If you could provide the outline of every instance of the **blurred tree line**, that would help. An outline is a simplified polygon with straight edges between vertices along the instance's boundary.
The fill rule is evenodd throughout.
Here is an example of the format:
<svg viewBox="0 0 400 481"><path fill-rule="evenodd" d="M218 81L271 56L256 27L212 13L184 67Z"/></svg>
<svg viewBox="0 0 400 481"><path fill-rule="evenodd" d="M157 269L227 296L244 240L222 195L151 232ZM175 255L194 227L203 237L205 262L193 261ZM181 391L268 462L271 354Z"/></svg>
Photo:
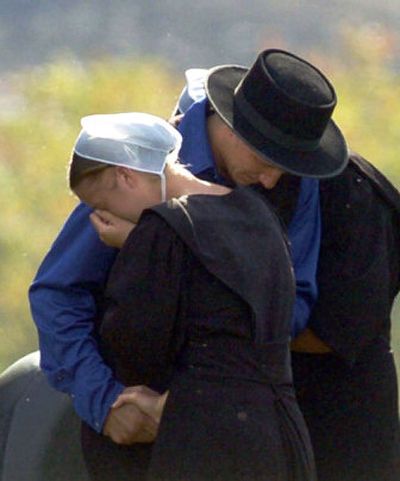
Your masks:
<svg viewBox="0 0 400 481"><path fill-rule="evenodd" d="M1 296L0 301L0 371L16 359L37 348L37 336L30 314L27 291L40 263L50 246L62 224L78 200L69 193L66 182L66 170L73 144L80 130L80 119L84 114L135 111L144 111L167 117L172 110L183 81L171 73L161 62L144 58L140 64L136 62L109 60L83 65L72 59L64 59L39 68L15 74L8 79L8 101L5 108L0 108L0 204L2 208L3 225L0 231L0 255L2 267L0 271Z"/></svg>
<svg viewBox="0 0 400 481"><path fill-rule="evenodd" d="M76 203L76 199L68 192L66 181L66 168L73 143L80 129L80 118L86 114L131 111L143 111L167 117L172 110L183 84L183 74L170 71L162 62L152 59L137 61L107 59L83 65L74 59L63 59L42 67L24 72L15 73L2 81L3 91L0 95L0 202L2 208L2 227L0 231L1 283L0 308L0 371L12 362L27 353L37 349L37 336L30 314L27 298L27 291L38 267L66 217ZM371 31L345 36L350 54L345 62L339 63L333 59L327 59L316 53L309 55L330 77L337 90L339 103L334 117L344 132L352 149L356 150L381 169L396 186L400 188L400 128L400 76L390 63L390 41L383 36L378 43L370 40ZM400 308L394 312L394 349L400 354Z"/></svg>

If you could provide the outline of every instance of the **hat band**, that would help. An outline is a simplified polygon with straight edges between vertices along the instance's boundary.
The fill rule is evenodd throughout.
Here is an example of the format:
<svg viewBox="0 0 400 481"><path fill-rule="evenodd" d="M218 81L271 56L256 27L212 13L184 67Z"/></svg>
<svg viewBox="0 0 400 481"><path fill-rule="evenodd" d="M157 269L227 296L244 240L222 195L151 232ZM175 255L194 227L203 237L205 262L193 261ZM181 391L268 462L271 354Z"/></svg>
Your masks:
<svg viewBox="0 0 400 481"><path fill-rule="evenodd" d="M314 140L302 139L283 132L271 124L268 120L261 116L257 110L248 102L243 93L242 89L238 88L235 92L234 97L234 101L243 116L252 126L256 130L265 137L267 137L274 142L290 150L300 149L306 151L311 151L315 150L319 147L320 139Z"/></svg>

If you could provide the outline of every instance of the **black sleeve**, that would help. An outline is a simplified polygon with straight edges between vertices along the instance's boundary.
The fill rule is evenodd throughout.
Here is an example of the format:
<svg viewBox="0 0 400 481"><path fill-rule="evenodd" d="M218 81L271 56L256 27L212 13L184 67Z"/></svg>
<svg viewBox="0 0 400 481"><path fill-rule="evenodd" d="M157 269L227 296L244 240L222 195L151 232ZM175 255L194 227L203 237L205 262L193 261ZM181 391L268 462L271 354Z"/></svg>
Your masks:
<svg viewBox="0 0 400 481"><path fill-rule="evenodd" d="M171 364L175 350L174 346L177 342L177 319L179 315L181 286L184 275L187 252L186 246L164 220L156 214L147 211L127 240L120 252L111 272L106 292L108 306L101 322L100 335L109 361L121 381L127 384L147 382L162 378L167 366Z"/></svg>
<svg viewBox="0 0 400 481"><path fill-rule="evenodd" d="M398 249L394 233L393 210L378 194L368 177L362 175L350 165L340 176L331 180L321 182L322 234L318 273L319 296L310 320L309 327L341 356L350 362L354 362L365 347L379 336L388 338L390 326L390 314L395 290L394 283L398 274L398 267L393 261Z"/></svg>

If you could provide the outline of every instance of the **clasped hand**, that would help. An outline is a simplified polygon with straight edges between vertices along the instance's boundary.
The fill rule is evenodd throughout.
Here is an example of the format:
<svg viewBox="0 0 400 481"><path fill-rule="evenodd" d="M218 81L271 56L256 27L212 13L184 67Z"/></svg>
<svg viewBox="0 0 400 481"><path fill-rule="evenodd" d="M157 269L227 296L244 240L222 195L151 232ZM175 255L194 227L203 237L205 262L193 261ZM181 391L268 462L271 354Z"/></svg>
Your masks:
<svg viewBox="0 0 400 481"><path fill-rule="evenodd" d="M112 406L104 425L103 434L111 438L115 443L120 444L128 445L136 443L149 443L154 442L157 434L160 421L166 400L168 395L168 391L161 395L157 392L145 386L133 386L125 389L120 395Z"/></svg>

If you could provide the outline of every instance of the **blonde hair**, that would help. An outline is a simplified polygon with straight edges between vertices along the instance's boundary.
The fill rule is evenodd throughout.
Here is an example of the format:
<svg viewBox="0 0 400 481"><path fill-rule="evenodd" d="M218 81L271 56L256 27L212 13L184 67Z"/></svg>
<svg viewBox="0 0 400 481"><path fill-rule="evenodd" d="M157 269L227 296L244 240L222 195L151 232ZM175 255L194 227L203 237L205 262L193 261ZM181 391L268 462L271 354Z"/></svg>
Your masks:
<svg viewBox="0 0 400 481"><path fill-rule="evenodd" d="M67 175L69 187L73 192L82 180L82 179L88 177L88 176L97 174L112 166L112 165L104 163L99 161L86 159L73 152L70 162L69 162Z"/></svg>

